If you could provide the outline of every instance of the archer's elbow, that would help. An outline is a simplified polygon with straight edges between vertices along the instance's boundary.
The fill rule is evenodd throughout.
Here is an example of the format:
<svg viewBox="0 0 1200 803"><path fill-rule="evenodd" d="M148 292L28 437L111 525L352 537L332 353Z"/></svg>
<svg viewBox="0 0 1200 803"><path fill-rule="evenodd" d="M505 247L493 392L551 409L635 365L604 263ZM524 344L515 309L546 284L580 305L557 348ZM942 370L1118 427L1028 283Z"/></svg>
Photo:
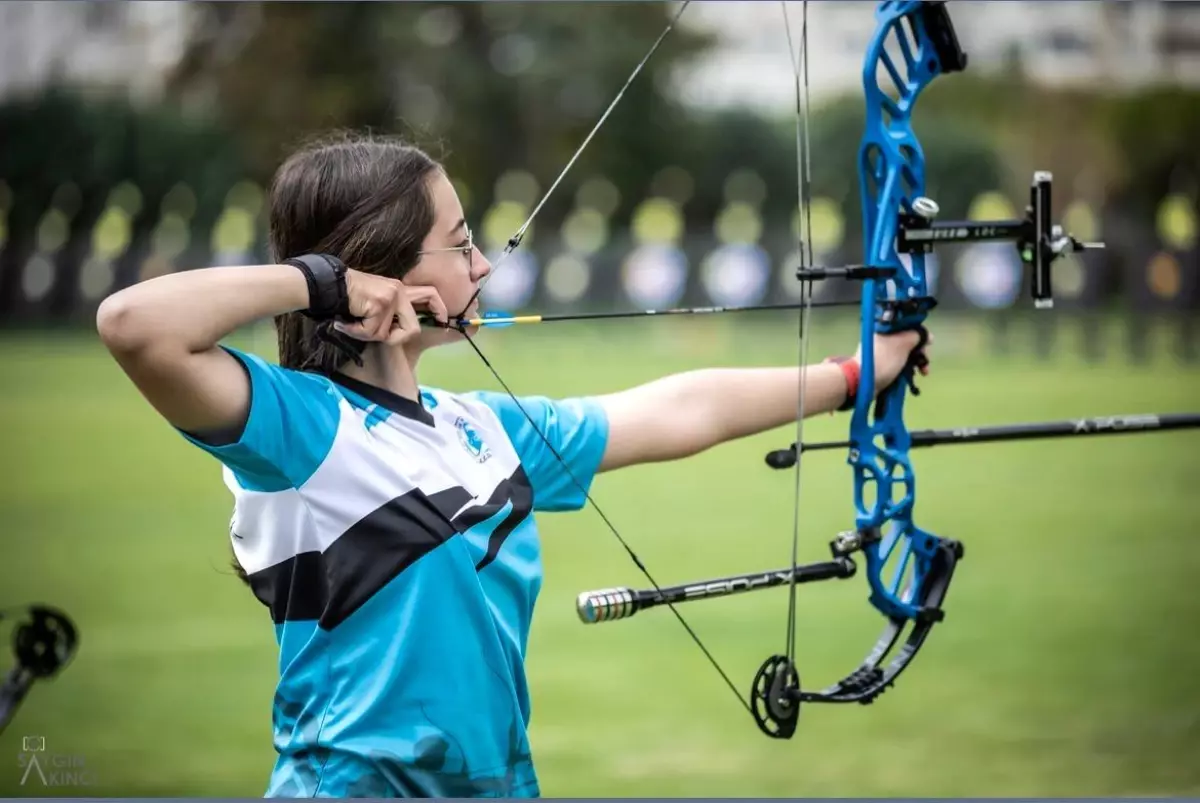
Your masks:
<svg viewBox="0 0 1200 803"><path fill-rule="evenodd" d="M695 456L720 443L723 437L721 430L693 411L654 405L649 409L629 404L626 399L609 400L609 436L607 450L601 466L602 472L633 465L673 461Z"/></svg>
<svg viewBox="0 0 1200 803"><path fill-rule="evenodd" d="M119 291L104 299L98 307L96 315L96 325L99 336L107 349L115 356L127 356L144 350L151 340L148 334L139 306L127 291Z"/></svg>

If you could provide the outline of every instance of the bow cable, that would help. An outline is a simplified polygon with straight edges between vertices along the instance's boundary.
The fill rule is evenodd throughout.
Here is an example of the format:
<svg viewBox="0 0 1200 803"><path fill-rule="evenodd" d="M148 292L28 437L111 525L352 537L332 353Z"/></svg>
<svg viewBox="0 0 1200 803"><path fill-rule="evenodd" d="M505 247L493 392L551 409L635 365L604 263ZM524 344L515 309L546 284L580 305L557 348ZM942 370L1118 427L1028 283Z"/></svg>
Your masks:
<svg viewBox="0 0 1200 803"><path fill-rule="evenodd" d="M798 201L797 237L800 267L805 268L815 263L812 247L810 137L809 132L808 31L808 1L803 1L799 56L793 41L791 23L786 0L781 0L785 30L793 71L795 96L797 185ZM801 309L799 314L798 403L796 426L796 442L803 442L803 427L807 384L806 371L813 300L813 281L800 279ZM794 579L790 582L785 657L793 671L795 662L797 584L794 573L799 561L799 515L801 491L801 459L796 459L794 479L795 483L791 559Z"/></svg>

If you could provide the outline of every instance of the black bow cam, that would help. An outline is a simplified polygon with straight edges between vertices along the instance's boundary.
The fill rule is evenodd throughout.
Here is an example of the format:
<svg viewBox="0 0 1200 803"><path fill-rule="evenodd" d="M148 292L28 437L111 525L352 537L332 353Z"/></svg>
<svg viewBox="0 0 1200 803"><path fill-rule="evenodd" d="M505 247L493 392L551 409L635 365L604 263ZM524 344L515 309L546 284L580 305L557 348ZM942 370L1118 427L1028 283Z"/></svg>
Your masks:
<svg viewBox="0 0 1200 803"><path fill-rule="evenodd" d="M0 620L20 610L28 613L28 619L19 623L13 632L13 647L16 663L0 685L0 733L10 723L20 705L36 681L51 678L63 669L74 655L78 642L78 633L74 624L64 612L44 606L31 606L27 608L0 612Z"/></svg>
<svg viewBox="0 0 1200 803"><path fill-rule="evenodd" d="M891 686L916 656L934 626L944 618L943 603L957 564L964 554L962 544L955 540L930 536L936 543L919 600L920 613L911 622L902 618L889 618L877 641L860 664L842 679L820 691L810 692L802 690L798 673L792 660L782 655L771 656L760 668L753 682L750 698L752 714L761 731L772 738L790 739L798 726L801 705L805 703L847 703L870 704ZM841 534L830 546L834 556L841 558L880 538L878 532ZM900 637L911 623L908 636L901 644Z"/></svg>

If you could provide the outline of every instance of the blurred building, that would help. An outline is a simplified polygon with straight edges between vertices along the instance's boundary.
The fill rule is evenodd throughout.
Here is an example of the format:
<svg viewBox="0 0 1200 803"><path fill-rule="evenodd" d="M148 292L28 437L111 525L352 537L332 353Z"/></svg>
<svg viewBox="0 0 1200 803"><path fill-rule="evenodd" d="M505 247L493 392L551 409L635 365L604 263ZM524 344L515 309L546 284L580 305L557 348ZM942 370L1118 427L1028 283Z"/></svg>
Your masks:
<svg viewBox="0 0 1200 803"><path fill-rule="evenodd" d="M1158 83L1200 86L1200 3L1193 0L1141 0L1105 2L1094 0L993 0L949 3L960 42L971 58L971 70L993 71L1019 64L1031 80L1051 85L1111 85L1129 87ZM720 45L694 68L677 78L687 101L700 106L745 105L771 111L787 110L794 105L794 84L781 3L699 2L689 7L681 22L717 34ZM864 50L872 31L874 1L846 0L837 2L812 2L807 5L809 90L814 101L823 94L853 90L859 84ZM804 17L803 3L787 2L793 41L798 50Z"/></svg>
<svg viewBox="0 0 1200 803"><path fill-rule="evenodd" d="M950 3L960 38L975 70L998 70L1017 61L1033 80L1052 85L1108 84L1134 86L1158 82L1200 86L1200 0L1133 0L1102 2L1095 0L961 0ZM166 74L182 54L189 33L222 30L211 40L236 49L238 38L228 32L254 30L255 3L114 2L7 0L0 2L0 97L43 86L56 79L73 83L123 87L134 97L152 99L161 91ZM719 47L678 77L680 90L689 103L699 106L745 105L770 111L787 110L795 101L781 3L702 0L689 7L680 24L710 30L719 36ZM863 51L872 29L873 0L821 0L807 4L810 96L852 90L858 83ZM798 48L804 18L804 3L787 2L793 40Z"/></svg>
<svg viewBox="0 0 1200 803"><path fill-rule="evenodd" d="M0 3L0 98L36 90L53 82L121 89L137 100L154 100L161 94L168 72L183 54L187 38L197 32L221 30L251 30L245 19L257 15L256 3L183 3L160 0L133 2L6 0Z"/></svg>
<svg viewBox="0 0 1200 803"><path fill-rule="evenodd" d="M126 87L134 97L152 97L159 91L164 72L172 66L182 51L189 24L188 5L165 2L114 3L104 2L30 2L26 0L0 3L0 97L35 90L51 82Z"/></svg>

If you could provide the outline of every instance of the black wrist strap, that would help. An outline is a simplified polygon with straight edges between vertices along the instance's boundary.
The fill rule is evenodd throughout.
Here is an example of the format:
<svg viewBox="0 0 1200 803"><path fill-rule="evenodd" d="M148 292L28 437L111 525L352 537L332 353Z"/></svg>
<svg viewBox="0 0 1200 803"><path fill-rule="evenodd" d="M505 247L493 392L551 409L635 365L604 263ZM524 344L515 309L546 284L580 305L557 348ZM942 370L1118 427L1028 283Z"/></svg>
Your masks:
<svg viewBox="0 0 1200 803"><path fill-rule="evenodd" d="M301 256L287 259L282 263L298 268L305 276L309 291L309 306L302 313L315 320L326 320L338 317L349 317L349 306L345 275L347 267L337 257L325 254L306 254Z"/></svg>

